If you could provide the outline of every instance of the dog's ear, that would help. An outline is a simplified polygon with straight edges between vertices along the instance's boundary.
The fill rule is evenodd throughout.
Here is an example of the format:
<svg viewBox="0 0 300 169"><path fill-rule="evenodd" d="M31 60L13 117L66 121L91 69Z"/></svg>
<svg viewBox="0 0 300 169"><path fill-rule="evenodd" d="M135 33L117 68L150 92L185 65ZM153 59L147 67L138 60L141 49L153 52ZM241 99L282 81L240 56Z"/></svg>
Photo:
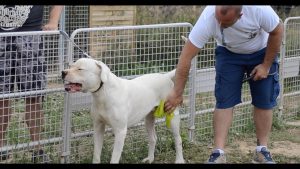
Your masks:
<svg viewBox="0 0 300 169"><path fill-rule="evenodd" d="M99 68L101 72L100 71L100 76L101 80L103 83L107 82L110 70L105 64L99 61L96 61L96 64Z"/></svg>

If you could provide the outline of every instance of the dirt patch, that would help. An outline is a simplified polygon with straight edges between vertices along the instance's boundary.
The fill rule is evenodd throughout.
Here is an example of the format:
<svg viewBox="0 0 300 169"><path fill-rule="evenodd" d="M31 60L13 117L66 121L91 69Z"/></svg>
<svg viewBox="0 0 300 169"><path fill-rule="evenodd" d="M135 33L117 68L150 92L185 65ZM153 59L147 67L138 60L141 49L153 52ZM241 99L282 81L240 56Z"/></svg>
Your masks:
<svg viewBox="0 0 300 169"><path fill-rule="evenodd" d="M292 126L300 126L300 120L298 121L287 122L286 124Z"/></svg>
<svg viewBox="0 0 300 169"><path fill-rule="evenodd" d="M280 154L289 157L295 157L295 156L299 157L300 155L300 144L291 142L289 141L274 141L276 142L272 142L272 148L269 148L272 154ZM253 152L254 152L256 145L253 143L242 141L237 142L237 143L239 146L240 151L244 152L243 153L243 154L247 154Z"/></svg>

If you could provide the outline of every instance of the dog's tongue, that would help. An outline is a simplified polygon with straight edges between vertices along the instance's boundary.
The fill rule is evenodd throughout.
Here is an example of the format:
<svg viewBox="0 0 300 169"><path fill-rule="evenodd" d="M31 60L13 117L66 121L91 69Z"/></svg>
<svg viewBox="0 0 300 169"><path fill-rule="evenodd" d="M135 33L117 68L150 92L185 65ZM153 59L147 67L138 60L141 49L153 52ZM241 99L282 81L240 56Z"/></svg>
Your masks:
<svg viewBox="0 0 300 169"><path fill-rule="evenodd" d="M82 85L78 83L68 83L70 84L65 84L65 86L64 86L66 91L71 93L76 92L82 91L81 90Z"/></svg>

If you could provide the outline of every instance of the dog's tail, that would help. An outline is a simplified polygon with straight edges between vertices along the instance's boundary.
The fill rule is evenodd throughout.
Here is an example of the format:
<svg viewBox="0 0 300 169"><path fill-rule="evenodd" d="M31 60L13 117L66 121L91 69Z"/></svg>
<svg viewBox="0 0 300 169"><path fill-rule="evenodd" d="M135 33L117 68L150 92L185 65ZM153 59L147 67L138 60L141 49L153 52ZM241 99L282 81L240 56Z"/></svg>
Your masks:
<svg viewBox="0 0 300 169"><path fill-rule="evenodd" d="M189 39L184 36L181 36L181 37L185 43L186 42L189 41L187 40Z"/></svg>

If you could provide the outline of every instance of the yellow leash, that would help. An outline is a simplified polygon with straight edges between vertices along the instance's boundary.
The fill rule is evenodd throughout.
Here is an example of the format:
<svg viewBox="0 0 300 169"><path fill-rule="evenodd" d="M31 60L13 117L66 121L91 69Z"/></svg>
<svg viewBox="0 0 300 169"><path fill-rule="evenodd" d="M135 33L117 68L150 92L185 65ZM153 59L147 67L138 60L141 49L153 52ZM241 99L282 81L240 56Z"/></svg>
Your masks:
<svg viewBox="0 0 300 169"><path fill-rule="evenodd" d="M171 121L174 116L174 111L171 113L166 113L164 110L164 102L165 101L161 100L159 105L156 110L155 109L154 116L157 118L161 118L165 117L166 125L169 128L171 128Z"/></svg>

